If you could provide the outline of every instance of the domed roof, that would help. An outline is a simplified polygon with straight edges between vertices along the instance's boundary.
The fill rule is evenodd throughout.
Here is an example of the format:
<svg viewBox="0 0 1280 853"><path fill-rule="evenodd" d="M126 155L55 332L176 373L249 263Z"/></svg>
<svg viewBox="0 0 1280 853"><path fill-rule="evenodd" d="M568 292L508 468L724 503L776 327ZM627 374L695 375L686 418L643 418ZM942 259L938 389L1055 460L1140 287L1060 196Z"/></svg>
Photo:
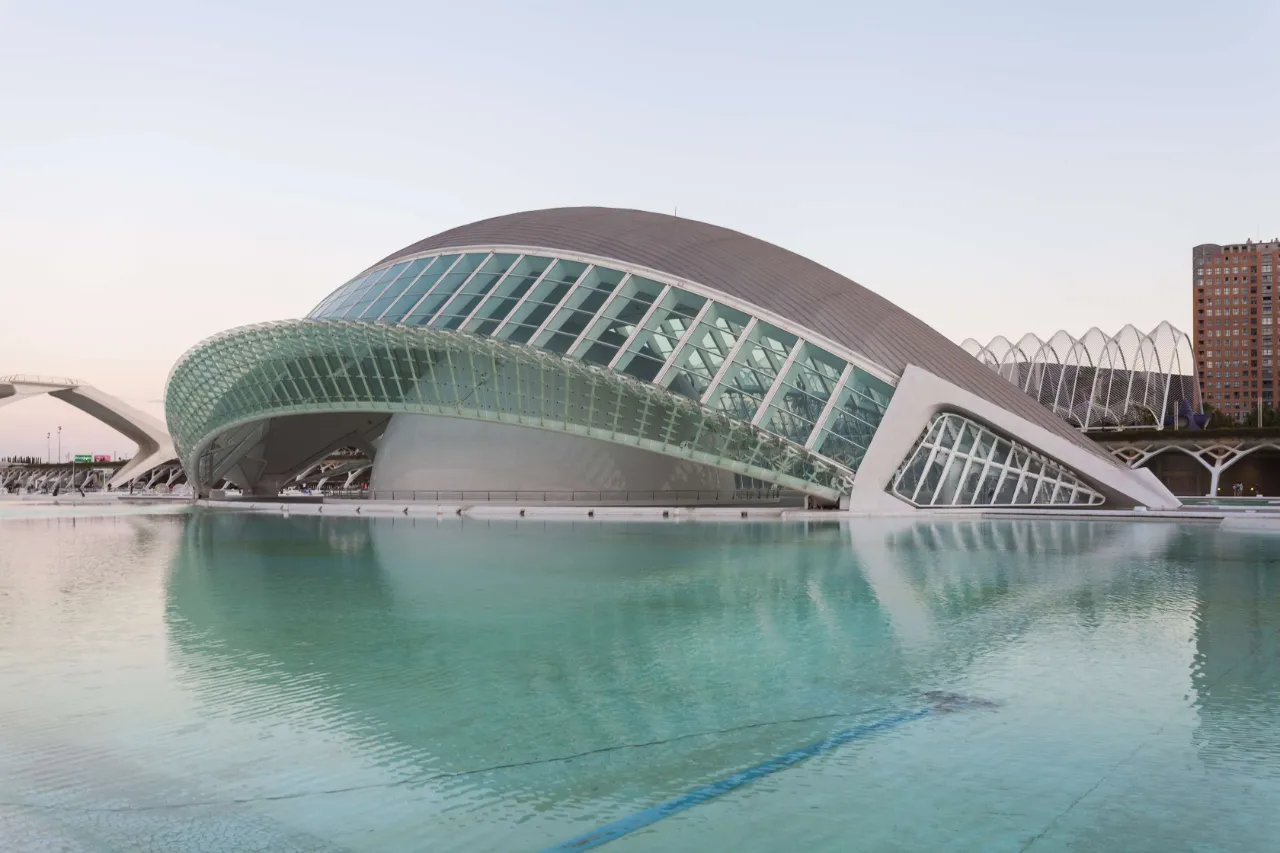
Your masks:
<svg viewBox="0 0 1280 853"><path fill-rule="evenodd" d="M916 365L1101 455L1094 443L922 321L882 297L834 271L789 250L733 230L685 218L644 211L595 207L577 207L528 211L495 217L450 229L406 247L379 262L447 248L511 246L546 249L597 256L647 268L714 289L778 315L845 346L899 376L909 363Z"/></svg>

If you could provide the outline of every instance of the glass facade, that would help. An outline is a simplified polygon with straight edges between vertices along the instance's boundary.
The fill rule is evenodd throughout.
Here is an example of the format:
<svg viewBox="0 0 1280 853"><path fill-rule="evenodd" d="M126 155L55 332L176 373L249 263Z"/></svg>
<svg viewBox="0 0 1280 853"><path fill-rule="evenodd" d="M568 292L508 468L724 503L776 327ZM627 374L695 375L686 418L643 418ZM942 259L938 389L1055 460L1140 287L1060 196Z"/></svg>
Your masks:
<svg viewBox="0 0 1280 853"><path fill-rule="evenodd" d="M849 489L849 475L838 465L749 423L647 383L540 349L433 327L430 319L413 327L351 321L288 321L237 329L214 338L189 351L175 367L167 384L166 415L183 464L194 482L208 488L260 439L267 418L343 411L429 414L496 421L592 437L704 463L752 478L836 500ZM595 321L620 333L654 288L638 282L624 304ZM581 300L572 304L589 304L595 291L615 292L609 276L582 277ZM547 333L570 335L579 321L559 311L546 316L564 319ZM474 264L467 276L494 274L506 261ZM349 298L348 310L366 296L353 287L348 297L332 302L335 311ZM464 277L452 289L461 296L470 287ZM567 268L560 284L575 273Z"/></svg>
<svg viewBox="0 0 1280 853"><path fill-rule="evenodd" d="M434 255L389 264L353 279L321 302L307 317L316 320L344 320L465 332L513 344L526 345L625 377L654 385L792 445L801 456L818 456L851 476L858 467L894 391L888 382L792 331L680 287L676 281L660 281L599 264L542 254L523 255L496 249Z"/></svg>
<svg viewBox="0 0 1280 853"><path fill-rule="evenodd" d="M956 414L942 413L935 416L895 476L891 487L893 493L917 506L1038 506L1097 505L1103 503L1104 496L1090 488L1067 469L1022 445L1002 437L972 420Z"/></svg>

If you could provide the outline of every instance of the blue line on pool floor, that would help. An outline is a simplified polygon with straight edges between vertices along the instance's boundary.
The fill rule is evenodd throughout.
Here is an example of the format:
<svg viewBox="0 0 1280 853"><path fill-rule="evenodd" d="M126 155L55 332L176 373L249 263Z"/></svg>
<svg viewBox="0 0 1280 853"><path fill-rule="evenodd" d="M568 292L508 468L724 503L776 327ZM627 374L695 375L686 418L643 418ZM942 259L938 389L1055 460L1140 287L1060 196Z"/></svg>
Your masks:
<svg viewBox="0 0 1280 853"><path fill-rule="evenodd" d="M701 787L561 843L544 849L541 853L565 853L593 849L657 822L665 818L706 802L807 759L823 754L843 745L868 736L925 717L936 709L931 706L908 712L903 712L842 731L823 739L743 770L733 775Z"/></svg>

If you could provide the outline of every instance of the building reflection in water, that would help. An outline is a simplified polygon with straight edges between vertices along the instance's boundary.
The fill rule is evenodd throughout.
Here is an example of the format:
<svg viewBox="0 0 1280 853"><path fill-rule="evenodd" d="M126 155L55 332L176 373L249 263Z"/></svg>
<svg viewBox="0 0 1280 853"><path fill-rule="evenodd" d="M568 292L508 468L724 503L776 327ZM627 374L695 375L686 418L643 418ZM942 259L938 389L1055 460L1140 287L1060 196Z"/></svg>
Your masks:
<svg viewBox="0 0 1280 853"><path fill-rule="evenodd" d="M413 782L532 762L525 772L466 776L466 785L525 789L556 799L587 786L620 792L653 788L688 766L735 768L848 724L851 715L917 703L923 691L962 687L974 662L1026 637L1049 614L1068 612L1085 628L1106 618L1192 620L1201 646L1197 669L1184 675L1198 690L1213 667L1206 644L1255 643L1267 629L1261 609L1251 629L1214 627L1214 606L1223 584L1133 567L1176 558L1194 536L1174 525L1028 521L881 520L840 524L575 524L293 517L206 513L190 519L168 583L168 619L173 656L184 678L214 712L241 717L260 713L328 726L359 739L372 758ZM640 780L633 760L597 760L589 774L537 763L621 745L655 744ZM257 710L241 700L251 693L274 700ZM1214 714L1211 701L1200 701L1201 717Z"/></svg>
<svg viewBox="0 0 1280 853"><path fill-rule="evenodd" d="M800 535L782 525L602 525L582 526L393 520L289 518L208 513L192 519L169 582L169 624L174 657L188 682L225 714L246 714L235 699L248 693L274 695L270 713L283 714L295 690L308 715L322 701L335 724L362 735L380 758L422 778L582 753L623 743L651 743L742 726L801 718L806 722L756 730L752 736L684 744L670 752L673 763L700 749L724 751L723 763L738 762L755 750L782 749L839 722L817 716L853 713L890 700L901 692L905 676L892 650L893 635L838 526L813 526ZM558 771L529 784L546 787Z"/></svg>
<svg viewBox="0 0 1280 853"><path fill-rule="evenodd" d="M1185 547L1167 554L1181 571L1196 579L1193 614L1196 625L1191 683L1199 723L1194 738L1200 760L1208 767L1227 769L1248 776L1264 775L1276 781L1276 760L1280 753L1280 537L1266 534L1234 534L1188 541ZM1212 571L1196 570L1205 563L1214 567Z"/></svg>

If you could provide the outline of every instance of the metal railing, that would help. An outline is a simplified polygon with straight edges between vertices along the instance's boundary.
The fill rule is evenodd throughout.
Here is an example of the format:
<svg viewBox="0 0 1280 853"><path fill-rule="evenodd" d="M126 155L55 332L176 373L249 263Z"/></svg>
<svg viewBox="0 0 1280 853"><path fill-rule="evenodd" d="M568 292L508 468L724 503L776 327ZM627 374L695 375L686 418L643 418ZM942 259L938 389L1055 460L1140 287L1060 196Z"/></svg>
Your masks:
<svg viewBox="0 0 1280 853"><path fill-rule="evenodd" d="M763 503L777 505L803 506L806 497L803 492L774 489L752 490L513 490L399 490L334 489L320 492L324 497L336 499L450 503L519 503L617 505L653 504L658 505Z"/></svg>

